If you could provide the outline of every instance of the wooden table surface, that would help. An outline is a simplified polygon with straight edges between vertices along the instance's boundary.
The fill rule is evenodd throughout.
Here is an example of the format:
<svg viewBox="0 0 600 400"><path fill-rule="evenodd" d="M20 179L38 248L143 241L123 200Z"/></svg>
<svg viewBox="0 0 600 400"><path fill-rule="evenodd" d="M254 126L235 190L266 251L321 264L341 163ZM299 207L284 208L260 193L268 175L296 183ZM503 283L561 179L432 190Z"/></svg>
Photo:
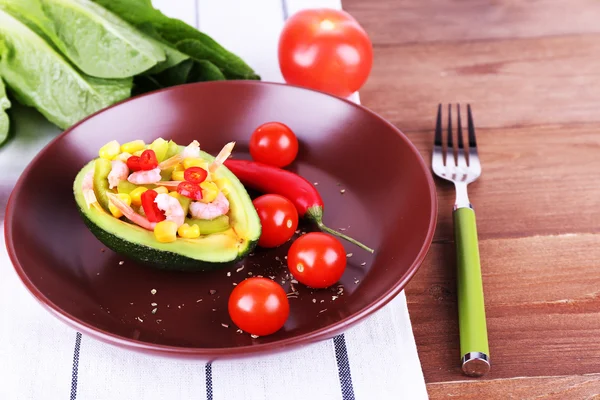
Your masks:
<svg viewBox="0 0 600 400"><path fill-rule="evenodd" d="M597 178L600 167L600 1L594 0L478 0L446 1L424 0L343 0L344 8L357 18L372 38L375 58L372 74L361 92L361 102L395 124L416 144L429 164L437 103L470 103L473 109L483 170L482 177L468 189L477 213L492 368L488 375L479 379L468 379L460 372L454 249L451 213L455 193L450 185L437 180L440 211L436 236L426 261L406 289L408 304L422 366L431 398L538 398L577 399L600 398L600 183Z"/></svg>

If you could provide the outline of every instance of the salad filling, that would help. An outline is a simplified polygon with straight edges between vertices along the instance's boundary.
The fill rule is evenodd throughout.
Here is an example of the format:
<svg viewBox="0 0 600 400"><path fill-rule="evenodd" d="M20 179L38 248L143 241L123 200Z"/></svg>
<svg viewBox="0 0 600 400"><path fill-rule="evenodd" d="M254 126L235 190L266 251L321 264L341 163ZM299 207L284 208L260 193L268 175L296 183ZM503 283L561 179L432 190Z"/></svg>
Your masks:
<svg viewBox="0 0 600 400"><path fill-rule="evenodd" d="M120 145L117 141L111 141L102 147L92 169L85 174L81 184L81 189L87 206L109 213L115 218L153 232L156 240L162 243L168 243L183 239L196 239L204 236L227 231L232 228L230 215L229 182L227 178L219 176L219 168L231 154L235 143L228 143L212 161L201 157L199 142L194 141L184 148L173 142L160 138L148 145L139 140Z"/></svg>

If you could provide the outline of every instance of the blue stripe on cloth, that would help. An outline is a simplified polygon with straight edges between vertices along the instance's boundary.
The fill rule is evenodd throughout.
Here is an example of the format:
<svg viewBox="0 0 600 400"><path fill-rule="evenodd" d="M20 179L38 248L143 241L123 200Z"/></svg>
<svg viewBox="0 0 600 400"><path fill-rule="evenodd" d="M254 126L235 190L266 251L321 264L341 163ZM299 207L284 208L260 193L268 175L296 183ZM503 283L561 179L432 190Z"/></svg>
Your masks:
<svg viewBox="0 0 600 400"><path fill-rule="evenodd" d="M344 334L341 334L333 337L336 360L338 368L338 372L343 400L355 400L355 396L353 386L350 365Z"/></svg>
<svg viewBox="0 0 600 400"><path fill-rule="evenodd" d="M72 374L71 385L70 400L76 400L77 396L78 372L80 352L82 335L79 331L76 334L76 338L75 342L73 359Z"/></svg>
<svg viewBox="0 0 600 400"><path fill-rule="evenodd" d="M213 392L212 371L212 365L211 363L207 363L205 367L205 372L206 390L207 400L213 400Z"/></svg>

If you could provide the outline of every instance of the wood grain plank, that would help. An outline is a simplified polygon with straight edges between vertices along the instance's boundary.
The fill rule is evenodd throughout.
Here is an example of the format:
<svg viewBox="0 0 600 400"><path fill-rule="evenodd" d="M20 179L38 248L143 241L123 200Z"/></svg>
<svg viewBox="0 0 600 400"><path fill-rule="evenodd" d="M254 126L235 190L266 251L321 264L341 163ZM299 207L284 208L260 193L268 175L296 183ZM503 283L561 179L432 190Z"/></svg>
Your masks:
<svg viewBox="0 0 600 400"><path fill-rule="evenodd" d="M600 186L593 183L596 179L600 149L600 124L577 125L552 125L524 128L490 129L477 129L479 151L483 169L482 177L469 187L469 196L476 210L480 238L511 237L552 234L600 232ZM436 240L453 240L452 207L454 200L454 189L449 183L436 179L439 203L438 227L435 235ZM429 130L406 134L417 147L429 165L433 132ZM475 125L481 120L478 107L474 107Z"/></svg>
<svg viewBox="0 0 600 400"><path fill-rule="evenodd" d="M514 399L523 400L546 399L581 399L596 400L600 399L600 374L591 374L580 376L563 376L503 379L483 381L467 381L447 383L436 383L428 385L428 391L431 400L439 399L456 398L467 400L471 399L476 400L484 398L489 399Z"/></svg>
<svg viewBox="0 0 600 400"><path fill-rule="evenodd" d="M446 43L436 43L375 48L373 69L369 79L361 91L362 103L393 122L403 131L426 130L433 128L437 103L470 103L475 107L478 127L501 127L567 123L600 122L600 113L596 112L600 108L600 35L587 35L533 39Z"/></svg>
<svg viewBox="0 0 600 400"><path fill-rule="evenodd" d="M519 1L509 0L470 0L452 1L424 0L381 0L377 1L343 0L344 8L352 14L362 25L377 45L401 44L411 42L473 40L486 39L531 37L599 32L600 2L593 0L574 0L570 1L552 0Z"/></svg>
<svg viewBox="0 0 600 400"><path fill-rule="evenodd" d="M600 270L597 265L600 258L600 235L580 235L538 236L514 239L494 239L480 241L480 247L492 366L488 379L522 376L541 376L597 373L600 367L600 342L597 337L600 330ZM465 378L460 371L456 298L455 253L453 243L433 244L425 263L406 289L409 309L423 370L427 383L460 380Z"/></svg>

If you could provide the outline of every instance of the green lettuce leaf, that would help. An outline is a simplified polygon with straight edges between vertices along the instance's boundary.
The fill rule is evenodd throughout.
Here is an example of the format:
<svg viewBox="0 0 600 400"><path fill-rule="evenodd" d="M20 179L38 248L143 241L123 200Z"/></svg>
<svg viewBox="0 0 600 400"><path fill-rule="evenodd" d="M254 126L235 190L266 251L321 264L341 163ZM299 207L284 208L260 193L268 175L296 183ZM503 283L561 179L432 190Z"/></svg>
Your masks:
<svg viewBox="0 0 600 400"><path fill-rule="evenodd" d="M158 10L154 8L149 0L93 0L128 22L138 27L144 24L151 24L161 37L173 46L177 46L180 51L198 60L207 60L219 69L227 79L261 79L258 75L239 57L224 48L210 37L182 21L167 17ZM185 41L188 50L193 50L194 55L183 50L176 45ZM197 42L191 46L189 42Z"/></svg>
<svg viewBox="0 0 600 400"><path fill-rule="evenodd" d="M0 146L7 140L9 132L9 120L8 115L5 110L10 109L11 104L6 94L6 91L2 80L0 77Z"/></svg>
<svg viewBox="0 0 600 400"><path fill-rule="evenodd" d="M162 45L104 8L88 0L0 0L0 7L41 35L83 72L88 75L101 78L126 78L139 74L152 68L167 59Z"/></svg>
<svg viewBox="0 0 600 400"><path fill-rule="evenodd" d="M25 25L9 14L0 10L0 40L3 44L0 48L0 74L13 94L16 100L25 105L34 107L50 121L59 127L64 129L99 110L129 97L131 92L132 79L113 79L109 80L91 77L81 74L44 40Z"/></svg>

